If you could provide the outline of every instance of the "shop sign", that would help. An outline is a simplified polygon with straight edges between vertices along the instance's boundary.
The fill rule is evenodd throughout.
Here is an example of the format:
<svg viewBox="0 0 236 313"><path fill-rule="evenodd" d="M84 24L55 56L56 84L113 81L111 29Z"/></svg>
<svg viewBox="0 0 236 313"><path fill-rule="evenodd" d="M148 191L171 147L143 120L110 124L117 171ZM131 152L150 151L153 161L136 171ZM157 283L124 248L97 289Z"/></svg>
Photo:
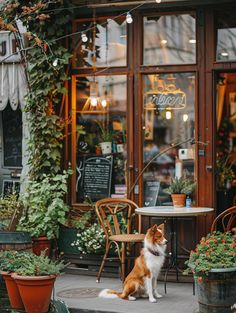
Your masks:
<svg viewBox="0 0 236 313"><path fill-rule="evenodd" d="M3 31L1 32L0 33L0 62L8 63L17 62L15 63L20 62L21 58L20 59L20 54L18 51L16 39L15 40L14 34L11 33L7 31Z"/></svg>
<svg viewBox="0 0 236 313"><path fill-rule="evenodd" d="M151 101L155 106L157 110L172 109L180 109L185 107L186 105L186 95L184 92L180 91L175 91L177 92L166 92L155 94L152 95L152 99Z"/></svg>

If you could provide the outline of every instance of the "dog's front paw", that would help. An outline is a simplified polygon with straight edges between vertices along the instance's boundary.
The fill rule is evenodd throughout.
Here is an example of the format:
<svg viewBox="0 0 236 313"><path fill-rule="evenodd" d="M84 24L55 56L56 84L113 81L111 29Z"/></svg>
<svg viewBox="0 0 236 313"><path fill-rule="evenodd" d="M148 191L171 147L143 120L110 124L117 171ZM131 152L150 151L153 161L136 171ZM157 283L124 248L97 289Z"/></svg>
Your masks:
<svg viewBox="0 0 236 313"><path fill-rule="evenodd" d="M164 297L156 291L154 292L154 296L158 299Z"/></svg>
<svg viewBox="0 0 236 313"><path fill-rule="evenodd" d="M132 296L128 296L128 300L133 301L137 300L136 299L136 298Z"/></svg>
<svg viewBox="0 0 236 313"><path fill-rule="evenodd" d="M156 303L158 301L153 297L150 298L149 296L149 302L154 303Z"/></svg>

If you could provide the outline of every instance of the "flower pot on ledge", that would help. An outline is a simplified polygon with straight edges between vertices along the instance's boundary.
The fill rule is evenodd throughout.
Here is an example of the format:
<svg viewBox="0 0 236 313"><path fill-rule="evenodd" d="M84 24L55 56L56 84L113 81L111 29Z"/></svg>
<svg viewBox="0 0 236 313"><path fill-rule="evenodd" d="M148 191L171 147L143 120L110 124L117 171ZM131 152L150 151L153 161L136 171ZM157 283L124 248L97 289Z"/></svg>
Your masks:
<svg viewBox="0 0 236 313"><path fill-rule="evenodd" d="M180 208L185 207L186 198L186 194L171 194L171 196L174 208Z"/></svg>

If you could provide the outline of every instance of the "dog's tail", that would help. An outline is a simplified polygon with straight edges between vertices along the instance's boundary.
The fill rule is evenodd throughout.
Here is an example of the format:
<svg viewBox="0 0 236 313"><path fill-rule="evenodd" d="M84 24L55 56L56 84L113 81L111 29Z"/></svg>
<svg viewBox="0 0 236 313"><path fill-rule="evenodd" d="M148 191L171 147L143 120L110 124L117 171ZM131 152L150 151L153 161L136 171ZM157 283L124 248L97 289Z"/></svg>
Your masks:
<svg viewBox="0 0 236 313"><path fill-rule="evenodd" d="M98 296L102 298L106 298L111 299L119 298L121 293L119 293L113 290L109 289L103 289L99 294Z"/></svg>

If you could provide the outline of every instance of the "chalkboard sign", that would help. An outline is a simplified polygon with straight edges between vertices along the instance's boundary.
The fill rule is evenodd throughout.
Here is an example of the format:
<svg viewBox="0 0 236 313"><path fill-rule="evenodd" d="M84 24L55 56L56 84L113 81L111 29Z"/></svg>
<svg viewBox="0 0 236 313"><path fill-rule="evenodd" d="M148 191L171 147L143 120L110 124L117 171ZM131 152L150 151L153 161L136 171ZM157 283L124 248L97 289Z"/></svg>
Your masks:
<svg viewBox="0 0 236 313"><path fill-rule="evenodd" d="M7 167L11 167L15 168L22 167L22 114L20 110L13 111L8 103L6 108L2 112L3 137L3 151L4 155L3 160L3 166Z"/></svg>
<svg viewBox="0 0 236 313"><path fill-rule="evenodd" d="M159 191L160 187L160 182L158 181L146 181L144 184L144 205L147 206L155 206L156 204Z"/></svg>
<svg viewBox="0 0 236 313"><path fill-rule="evenodd" d="M111 180L112 174L113 156L100 156L88 157L80 158L77 162L77 176L76 191L83 191L83 201L87 197L91 199L92 201L96 201L100 199L110 197L111 191Z"/></svg>

